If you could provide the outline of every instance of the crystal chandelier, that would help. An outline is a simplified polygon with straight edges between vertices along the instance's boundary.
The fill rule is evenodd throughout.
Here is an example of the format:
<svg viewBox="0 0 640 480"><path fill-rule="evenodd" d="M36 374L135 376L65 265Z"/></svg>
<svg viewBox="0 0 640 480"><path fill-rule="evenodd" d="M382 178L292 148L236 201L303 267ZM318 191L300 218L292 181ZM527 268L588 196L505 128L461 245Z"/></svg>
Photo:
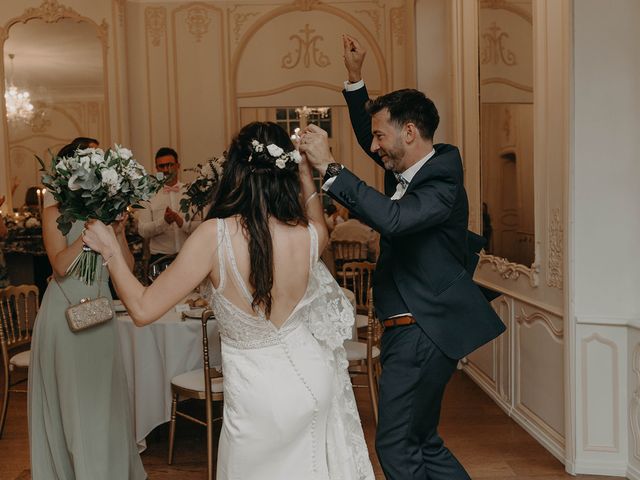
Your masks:
<svg viewBox="0 0 640 480"><path fill-rule="evenodd" d="M6 113L9 121L21 121L28 123L32 120L34 113L34 108L31 102L29 91L23 90L19 90L13 83L13 61L16 54L9 53L9 57L11 61L11 71L9 84L5 86L5 93Z"/></svg>
<svg viewBox="0 0 640 480"><path fill-rule="evenodd" d="M299 118L302 117L308 118L311 115L317 115L321 118L327 118L331 107L312 107L302 106L304 107L296 108L295 110Z"/></svg>

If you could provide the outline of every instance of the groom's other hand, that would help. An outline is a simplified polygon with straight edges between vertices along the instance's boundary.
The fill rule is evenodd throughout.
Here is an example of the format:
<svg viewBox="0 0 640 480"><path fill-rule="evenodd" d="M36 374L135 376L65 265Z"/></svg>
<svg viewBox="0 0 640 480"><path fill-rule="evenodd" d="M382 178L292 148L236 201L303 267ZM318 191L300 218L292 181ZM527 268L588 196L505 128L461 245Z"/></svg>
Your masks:
<svg viewBox="0 0 640 480"><path fill-rule="evenodd" d="M349 83L356 83L362 79L362 67L366 53L366 51L357 39L343 33L344 61L348 74L348 79Z"/></svg>
<svg viewBox="0 0 640 480"><path fill-rule="evenodd" d="M301 153L305 154L310 164L324 176L329 163L335 162L332 155L329 145L327 132L313 124L309 124L304 130L302 134L299 148Z"/></svg>

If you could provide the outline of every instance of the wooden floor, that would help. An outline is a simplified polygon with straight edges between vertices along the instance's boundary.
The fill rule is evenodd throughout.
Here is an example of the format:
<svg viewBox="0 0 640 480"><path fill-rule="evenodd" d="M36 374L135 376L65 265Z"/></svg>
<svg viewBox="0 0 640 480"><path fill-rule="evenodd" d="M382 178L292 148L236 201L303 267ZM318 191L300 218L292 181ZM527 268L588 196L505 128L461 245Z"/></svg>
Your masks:
<svg viewBox="0 0 640 480"><path fill-rule="evenodd" d="M505 414L462 372L457 372L449 386L446 394L440 431L446 443L466 468L473 479L502 480L512 479L525 480L588 479L592 480L617 479L621 477L582 476L573 477L565 473L563 465L559 462ZM153 480L180 479L188 480L205 479L206 457L204 430L200 427L185 423L178 423L174 466L166 465L167 439L167 425L160 426L147 437L148 447L142 456L149 478ZM4 436L0 443L0 480L30 480L29 465L26 409L26 394L15 394L11 400ZM373 451L374 428L366 389L355 389L377 479L385 479Z"/></svg>

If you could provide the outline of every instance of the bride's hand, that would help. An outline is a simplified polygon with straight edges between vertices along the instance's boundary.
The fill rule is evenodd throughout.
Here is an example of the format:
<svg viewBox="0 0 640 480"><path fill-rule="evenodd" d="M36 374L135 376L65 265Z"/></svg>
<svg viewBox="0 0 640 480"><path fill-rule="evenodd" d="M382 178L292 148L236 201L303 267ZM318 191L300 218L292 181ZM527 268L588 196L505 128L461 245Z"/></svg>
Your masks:
<svg viewBox="0 0 640 480"><path fill-rule="evenodd" d="M120 248L113 228L104 224L104 223L99 220L95 220L91 219L86 222L82 234L83 242L93 250L99 253L105 258L109 258Z"/></svg>

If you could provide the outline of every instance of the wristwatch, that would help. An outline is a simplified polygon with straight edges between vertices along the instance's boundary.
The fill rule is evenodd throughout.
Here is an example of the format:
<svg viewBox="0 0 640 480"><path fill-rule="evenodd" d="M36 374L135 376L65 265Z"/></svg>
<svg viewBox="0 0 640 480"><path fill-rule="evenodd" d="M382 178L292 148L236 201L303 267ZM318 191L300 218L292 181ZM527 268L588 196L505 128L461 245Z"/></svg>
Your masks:
<svg viewBox="0 0 640 480"><path fill-rule="evenodd" d="M343 167L343 165L339 163L329 163L327 167L326 172L323 178L323 183L330 179L331 178L336 176L339 174Z"/></svg>

